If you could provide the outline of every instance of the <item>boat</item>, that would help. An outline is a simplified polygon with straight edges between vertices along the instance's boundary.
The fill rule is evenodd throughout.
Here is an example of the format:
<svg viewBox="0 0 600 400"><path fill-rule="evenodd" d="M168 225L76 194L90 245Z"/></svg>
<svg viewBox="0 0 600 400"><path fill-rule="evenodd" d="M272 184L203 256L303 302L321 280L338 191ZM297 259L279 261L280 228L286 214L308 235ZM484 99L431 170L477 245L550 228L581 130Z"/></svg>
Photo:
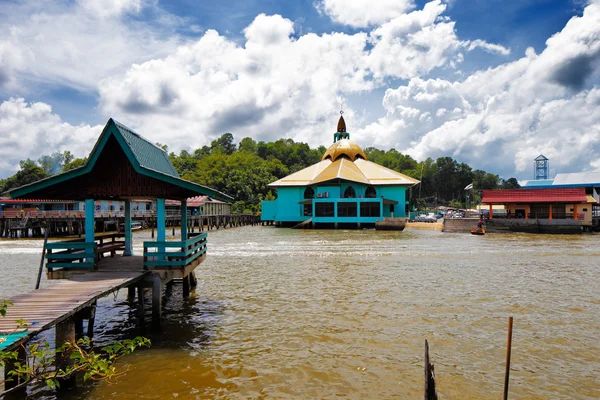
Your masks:
<svg viewBox="0 0 600 400"><path fill-rule="evenodd" d="M142 229L142 225L141 222L136 221L132 221L131 224L131 230L133 231L140 230ZM124 231L124 224L120 224L118 228L119 233Z"/></svg>
<svg viewBox="0 0 600 400"><path fill-rule="evenodd" d="M471 230L471 234L476 235L484 235L485 233L485 229L483 228L475 228Z"/></svg>

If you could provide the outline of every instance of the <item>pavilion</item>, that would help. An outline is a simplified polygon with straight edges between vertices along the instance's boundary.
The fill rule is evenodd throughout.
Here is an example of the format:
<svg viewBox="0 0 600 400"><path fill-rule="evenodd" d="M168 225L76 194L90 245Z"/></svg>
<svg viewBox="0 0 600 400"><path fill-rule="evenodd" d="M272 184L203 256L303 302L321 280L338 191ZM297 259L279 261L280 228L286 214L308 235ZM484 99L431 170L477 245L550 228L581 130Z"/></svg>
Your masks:
<svg viewBox="0 0 600 400"><path fill-rule="evenodd" d="M85 239L48 243L46 258L49 279L68 278L77 273L115 269L127 269L153 274L155 294L160 292L161 285L175 278L184 279L184 284L194 278L193 270L206 256L206 233L190 235L184 227L181 231L181 238L177 241L166 241L165 206L166 199L178 200L181 205L181 227L187 226L187 199L196 196L209 196L213 199L229 202L232 197L210 188L181 179L164 150L120 123L109 119L84 165L78 168L6 192L13 199L37 199L83 201L85 205ZM131 200L140 198L156 200L156 217L157 241L144 242L144 257L133 255ZM116 235L109 239L95 235L95 200L124 201L124 242L115 241ZM123 257L114 258L116 250L123 250ZM111 258L103 258L104 253L110 253Z"/></svg>

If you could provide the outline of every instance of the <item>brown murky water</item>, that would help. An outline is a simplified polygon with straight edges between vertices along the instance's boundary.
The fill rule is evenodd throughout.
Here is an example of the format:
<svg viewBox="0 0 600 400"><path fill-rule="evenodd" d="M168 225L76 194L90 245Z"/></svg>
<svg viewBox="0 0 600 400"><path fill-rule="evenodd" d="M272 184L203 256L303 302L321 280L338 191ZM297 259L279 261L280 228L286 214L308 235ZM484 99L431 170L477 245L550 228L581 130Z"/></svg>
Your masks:
<svg viewBox="0 0 600 400"><path fill-rule="evenodd" d="M386 232L364 231L305 231L264 227L246 227L209 233L209 258L198 268L199 284L193 297L183 302L179 286L165 302L164 329L160 335L150 335L154 346L125 359L132 369L114 385L92 384L81 387L70 398L108 399L145 398L251 399L284 398L418 399L423 397L423 342L428 338L436 370L439 395L444 399L497 399L502 397L507 321L509 314L515 317L510 392L511 399L600 399L600 285L598 236L494 235L476 236L425 231ZM1 298L32 288L39 263L40 240L0 243ZM99 303L98 345L139 334L134 315L122 293ZM32 393L39 398L53 398L53 393L33 388ZM136 241L138 247L148 233L141 232Z"/></svg>

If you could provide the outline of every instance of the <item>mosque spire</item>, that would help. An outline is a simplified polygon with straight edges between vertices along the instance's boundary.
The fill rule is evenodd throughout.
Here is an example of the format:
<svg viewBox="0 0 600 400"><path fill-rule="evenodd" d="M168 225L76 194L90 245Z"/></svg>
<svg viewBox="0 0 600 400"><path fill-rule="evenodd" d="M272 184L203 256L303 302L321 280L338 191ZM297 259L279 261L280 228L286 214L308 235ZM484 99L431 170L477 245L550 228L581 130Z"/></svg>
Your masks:
<svg viewBox="0 0 600 400"><path fill-rule="evenodd" d="M346 132L346 124L344 119L343 116L344 111L340 109L340 117L338 121L337 127L337 131L334 135L334 143L342 139L349 139L350 137L349 133Z"/></svg>

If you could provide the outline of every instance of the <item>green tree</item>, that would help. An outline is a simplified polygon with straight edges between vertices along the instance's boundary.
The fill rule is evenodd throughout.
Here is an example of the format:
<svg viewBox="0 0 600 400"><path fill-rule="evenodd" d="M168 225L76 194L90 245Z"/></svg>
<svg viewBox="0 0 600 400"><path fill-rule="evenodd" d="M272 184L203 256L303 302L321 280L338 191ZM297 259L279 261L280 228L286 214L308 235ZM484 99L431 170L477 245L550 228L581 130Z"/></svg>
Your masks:
<svg viewBox="0 0 600 400"><path fill-rule="evenodd" d="M47 172L30 159L20 161L20 170L12 176L4 180L2 189L0 187L0 193L43 179L49 176Z"/></svg>
<svg viewBox="0 0 600 400"><path fill-rule="evenodd" d="M246 137L241 140L238 146L240 152L246 152L254 154L257 154L258 147L256 141L249 137Z"/></svg>
<svg viewBox="0 0 600 400"><path fill-rule="evenodd" d="M502 179L501 181L500 188L503 189L517 189L521 187L516 178L512 177L506 180Z"/></svg>
<svg viewBox="0 0 600 400"><path fill-rule="evenodd" d="M87 156L83 158L77 158L63 165L63 172L65 172L83 166L87 160Z"/></svg>
<svg viewBox="0 0 600 400"><path fill-rule="evenodd" d="M211 152L216 151L220 148L223 153L229 155L233 154L236 150L236 146L233 135L230 133L225 133L217 139L211 142Z"/></svg>

